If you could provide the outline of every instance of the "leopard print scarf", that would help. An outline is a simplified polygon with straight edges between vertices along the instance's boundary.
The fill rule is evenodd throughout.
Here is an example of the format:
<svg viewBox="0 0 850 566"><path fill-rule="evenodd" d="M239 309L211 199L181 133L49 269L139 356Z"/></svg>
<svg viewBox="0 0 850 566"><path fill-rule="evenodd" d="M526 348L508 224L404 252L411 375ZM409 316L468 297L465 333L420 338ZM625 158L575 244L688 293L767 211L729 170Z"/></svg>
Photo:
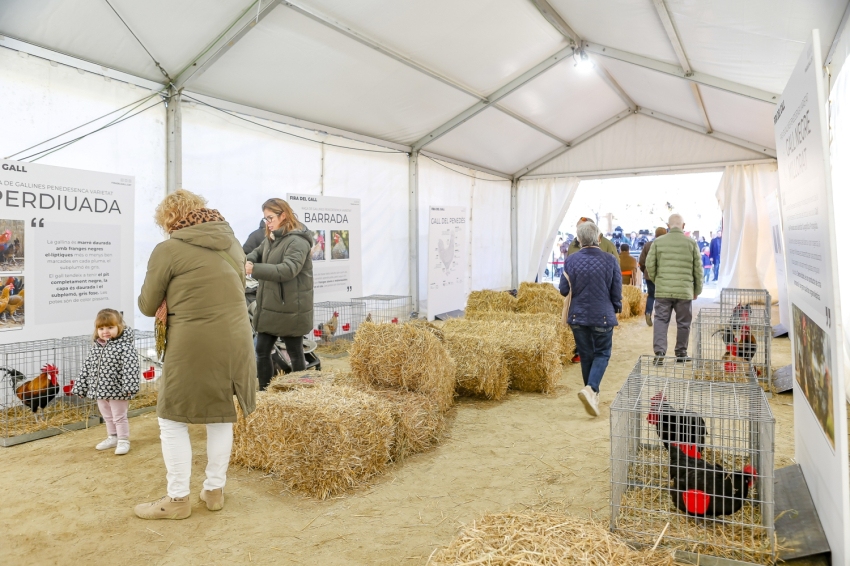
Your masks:
<svg viewBox="0 0 850 566"><path fill-rule="evenodd" d="M173 232L180 229L187 227L209 222L220 221L225 221L224 217L215 209L200 208L189 213L183 218L174 223L170 228L169 232Z"/></svg>

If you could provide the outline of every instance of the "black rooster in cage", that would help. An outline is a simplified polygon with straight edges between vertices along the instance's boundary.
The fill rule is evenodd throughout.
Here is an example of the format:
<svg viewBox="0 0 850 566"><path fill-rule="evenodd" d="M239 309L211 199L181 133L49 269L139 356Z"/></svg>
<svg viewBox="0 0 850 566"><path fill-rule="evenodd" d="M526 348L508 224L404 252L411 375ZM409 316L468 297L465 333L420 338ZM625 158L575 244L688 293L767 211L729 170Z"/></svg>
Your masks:
<svg viewBox="0 0 850 566"><path fill-rule="evenodd" d="M659 392L651 398L647 421L654 426L665 447L669 450L671 443L697 445L705 445L706 427L704 419L696 413L685 410L679 410L674 408L666 402L666 398L663 393Z"/></svg>
<svg viewBox="0 0 850 566"><path fill-rule="evenodd" d="M742 471L728 472L719 464L712 464L706 461L695 445L671 443L670 458L670 475L673 485L670 493L673 500L679 510L692 516L713 516L733 514L740 510L752 487L757 471L749 464L744 466Z"/></svg>

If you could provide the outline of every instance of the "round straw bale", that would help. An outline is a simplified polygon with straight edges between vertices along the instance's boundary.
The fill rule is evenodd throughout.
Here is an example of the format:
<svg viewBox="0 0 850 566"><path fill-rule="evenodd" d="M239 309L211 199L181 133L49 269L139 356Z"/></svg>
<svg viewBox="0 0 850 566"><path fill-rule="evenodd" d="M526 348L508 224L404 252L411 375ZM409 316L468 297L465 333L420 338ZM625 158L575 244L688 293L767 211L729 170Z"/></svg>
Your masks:
<svg viewBox="0 0 850 566"><path fill-rule="evenodd" d="M621 539L609 531L607 524L563 514L528 511L530 512L490 514L463 527L457 537L446 547L437 551L428 564L435 566L450 566L480 564L495 565L534 565L590 566L640 564L646 566L669 566L673 564L673 555L670 550L632 549Z"/></svg>
<svg viewBox="0 0 850 566"><path fill-rule="evenodd" d="M471 312L512 312L516 311L517 305L517 298L510 294L503 291L481 290L471 292L468 297L465 311L467 315Z"/></svg>
<svg viewBox="0 0 850 566"><path fill-rule="evenodd" d="M390 455L393 461L401 461L408 456L426 451L437 444L440 440L445 427L445 415L440 409L439 405L427 396L423 394L393 389L371 389L369 393L387 402L390 406L395 426L394 440Z"/></svg>
<svg viewBox="0 0 850 566"><path fill-rule="evenodd" d="M546 313L561 316L563 308L564 300L559 291L552 284L546 283L534 283L524 282L520 284L517 299L517 308L518 312L527 313Z"/></svg>
<svg viewBox="0 0 850 566"><path fill-rule="evenodd" d="M360 326L351 351L350 364L353 375L360 381L380 388L388 387L422 393L435 401L443 412L452 405L455 387L455 364L437 337L431 332L410 324L401 325L365 323Z"/></svg>
<svg viewBox="0 0 850 566"><path fill-rule="evenodd" d="M507 366L502 352L498 344L479 335L455 333L446 337L444 344L455 362L456 366L456 389L458 394L462 396L476 396L497 400L503 398L507 391L509 379ZM496 313L508 316L513 315L502 313Z"/></svg>
<svg viewBox="0 0 850 566"><path fill-rule="evenodd" d="M561 347L555 327L549 324L521 322L516 320L494 321L459 319L452 319L442 326L447 338L453 334L463 334L481 337L496 344L504 356L510 378L510 388L523 391L547 393L551 391L561 374L560 354Z"/></svg>
<svg viewBox="0 0 850 566"><path fill-rule="evenodd" d="M629 285L622 286L623 302L629 302L630 310L633 316L639 316L644 312L641 308L641 304L643 295L640 289L637 287Z"/></svg>
<svg viewBox="0 0 850 566"><path fill-rule="evenodd" d="M289 489L323 499L346 491L365 482L369 478L384 471L389 463L395 428L392 407L387 401L351 387L320 385L315 387L298 389L284 393L260 392L257 397L256 410L246 418L241 415L234 427L232 463L276 474Z"/></svg>
<svg viewBox="0 0 850 566"><path fill-rule="evenodd" d="M466 314L466 318L473 320L508 321L513 321L521 323L546 324L554 327L558 335L558 339L561 346L560 354L562 366L568 364L575 353L575 340L571 329L563 324L560 314L556 315L544 313L508 313L486 312Z"/></svg>

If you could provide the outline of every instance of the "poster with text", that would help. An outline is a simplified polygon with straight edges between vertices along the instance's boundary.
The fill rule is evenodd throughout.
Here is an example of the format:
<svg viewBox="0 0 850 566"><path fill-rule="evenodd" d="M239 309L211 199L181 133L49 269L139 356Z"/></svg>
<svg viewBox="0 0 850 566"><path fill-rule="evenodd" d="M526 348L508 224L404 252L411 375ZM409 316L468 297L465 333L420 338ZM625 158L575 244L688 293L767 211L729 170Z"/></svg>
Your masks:
<svg viewBox="0 0 850 566"><path fill-rule="evenodd" d="M850 474L848 470L848 450L844 380L833 378L844 374L842 348L835 346L843 344L842 318L838 281L838 256L835 244L837 240L828 154L828 134L819 35L816 29L804 49L775 110L774 120L777 152L783 237L785 242L787 290L792 309L791 335L794 373L794 424L796 453L832 551L832 563L844 565L850 561Z"/></svg>
<svg viewBox="0 0 850 566"><path fill-rule="evenodd" d="M0 344L91 334L97 311L105 307L122 311L128 325L133 326L133 273L134 177L5 160L0 163L0 309Z"/></svg>
<svg viewBox="0 0 850 566"><path fill-rule="evenodd" d="M312 247L310 253L313 265L314 291L314 303L331 301L344 303L362 295L361 224L360 200L340 197L327 197L319 195L287 194L287 200L300 221L312 232Z"/></svg>
<svg viewBox="0 0 850 566"><path fill-rule="evenodd" d="M467 294L468 271L469 267L468 255L469 225L466 207L433 207L429 208L428 271L427 316L431 321L436 315L464 308Z"/></svg>

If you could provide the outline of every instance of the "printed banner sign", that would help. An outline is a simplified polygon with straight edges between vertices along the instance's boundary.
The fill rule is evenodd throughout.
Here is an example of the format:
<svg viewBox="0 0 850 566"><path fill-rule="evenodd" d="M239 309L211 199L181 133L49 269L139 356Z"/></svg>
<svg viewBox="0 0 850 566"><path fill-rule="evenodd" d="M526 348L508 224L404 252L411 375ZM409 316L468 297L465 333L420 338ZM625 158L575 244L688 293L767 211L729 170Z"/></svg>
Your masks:
<svg viewBox="0 0 850 566"><path fill-rule="evenodd" d="M287 200L300 221L313 232L313 246L311 253L313 264L314 290L314 302L339 301L349 301L353 298L362 296L361 224L360 199L300 194L287 194Z"/></svg>
<svg viewBox="0 0 850 566"><path fill-rule="evenodd" d="M787 262L787 290L792 312L791 330L794 374L794 411L796 458L800 464L831 548L833 565L846 564L850 556L850 478L848 474L847 428L844 383L843 331L837 276L838 254L828 152L827 126L819 35L816 29L806 46L778 103L774 118L780 187L782 223Z"/></svg>
<svg viewBox="0 0 850 566"><path fill-rule="evenodd" d="M88 334L92 332L96 313L103 308L113 308L123 312L125 320L132 327L135 301L133 290L134 177L5 160L0 162L0 306L0 344Z"/></svg>
<svg viewBox="0 0 850 566"><path fill-rule="evenodd" d="M464 308L467 295L469 260L468 252L469 228L467 209L463 207L432 207L429 212L428 271L427 316L430 321L439 314Z"/></svg>

